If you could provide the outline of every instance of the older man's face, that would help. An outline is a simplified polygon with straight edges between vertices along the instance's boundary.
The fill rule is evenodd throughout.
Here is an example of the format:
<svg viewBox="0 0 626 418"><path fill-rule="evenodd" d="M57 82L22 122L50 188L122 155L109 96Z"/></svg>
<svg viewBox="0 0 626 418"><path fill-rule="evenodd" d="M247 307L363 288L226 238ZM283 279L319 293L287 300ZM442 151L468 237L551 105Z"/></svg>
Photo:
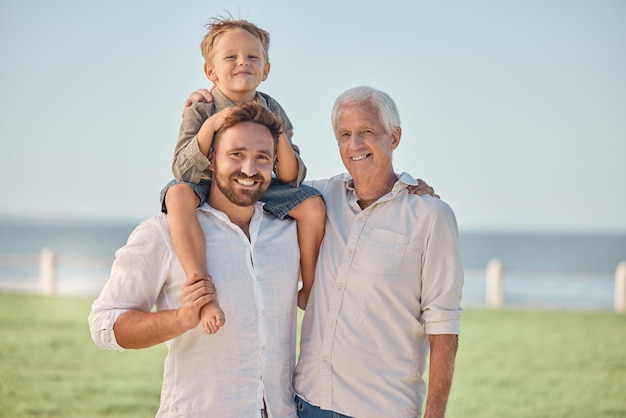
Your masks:
<svg viewBox="0 0 626 418"><path fill-rule="evenodd" d="M231 202L238 206L249 206L257 202L270 185L271 181L274 158L274 143L272 135L267 127L253 122L242 122L221 133L212 160L213 180L221 193Z"/></svg>
<svg viewBox="0 0 626 418"><path fill-rule="evenodd" d="M337 119L336 137L338 142L341 156L344 165L352 177L356 179L360 177L379 176L381 180L385 180L393 173L392 160L392 153L399 143L400 135L399 128L391 134L387 134L378 120L377 113L373 107L368 105L350 105L344 107L339 111Z"/></svg>

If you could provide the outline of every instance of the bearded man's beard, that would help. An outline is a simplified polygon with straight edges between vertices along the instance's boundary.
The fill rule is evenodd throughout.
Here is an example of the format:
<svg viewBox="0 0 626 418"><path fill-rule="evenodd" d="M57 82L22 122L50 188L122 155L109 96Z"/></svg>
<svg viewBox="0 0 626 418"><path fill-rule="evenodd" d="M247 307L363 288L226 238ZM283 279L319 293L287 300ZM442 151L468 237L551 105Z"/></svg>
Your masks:
<svg viewBox="0 0 626 418"><path fill-rule="evenodd" d="M269 186L269 182L259 175L255 175L250 177L245 175L240 172L232 175L228 175L224 174L220 175L215 172L214 173L213 181L215 181L218 188L229 201L238 206L252 206L258 201L265 192ZM234 184L236 178L247 180L252 180L258 182L257 186L253 189L236 189Z"/></svg>

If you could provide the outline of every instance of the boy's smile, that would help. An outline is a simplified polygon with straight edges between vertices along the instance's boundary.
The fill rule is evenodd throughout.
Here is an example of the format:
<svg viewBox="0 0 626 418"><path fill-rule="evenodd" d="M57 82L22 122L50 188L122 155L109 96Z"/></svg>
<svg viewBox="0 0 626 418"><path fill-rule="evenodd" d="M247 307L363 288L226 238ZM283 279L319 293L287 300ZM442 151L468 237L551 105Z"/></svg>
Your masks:
<svg viewBox="0 0 626 418"><path fill-rule="evenodd" d="M205 72L208 78L231 100L236 103L251 101L255 96L258 85L267 78L270 66L267 60L261 41L251 33L243 29L233 29L222 34L216 41L213 56L210 63L205 63Z"/></svg>

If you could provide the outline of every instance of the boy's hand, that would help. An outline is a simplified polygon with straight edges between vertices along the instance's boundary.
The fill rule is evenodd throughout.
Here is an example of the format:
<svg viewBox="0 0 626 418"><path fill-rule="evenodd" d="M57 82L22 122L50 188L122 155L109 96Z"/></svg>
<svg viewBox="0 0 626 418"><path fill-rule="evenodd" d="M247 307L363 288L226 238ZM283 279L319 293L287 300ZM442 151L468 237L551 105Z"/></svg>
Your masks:
<svg viewBox="0 0 626 418"><path fill-rule="evenodd" d="M434 189L421 179L417 179L419 185L415 186L411 185L407 188L410 194L416 194L420 195L429 194L434 197L439 198L441 197L435 193Z"/></svg>
<svg viewBox="0 0 626 418"><path fill-rule="evenodd" d="M212 125L214 129L215 132L219 130L222 126L224 122L225 119L233 112L234 108L235 107L227 107L210 116L207 120L213 119Z"/></svg>
<svg viewBox="0 0 626 418"><path fill-rule="evenodd" d="M189 97L185 102L184 108L188 107L194 102L203 102L210 103L214 101L212 97L211 92L215 86L213 86L210 91L204 88L196 90L196 91L191 93Z"/></svg>
<svg viewBox="0 0 626 418"><path fill-rule="evenodd" d="M214 134L221 128L224 122L225 118L229 116L233 111L234 107L228 107L212 115L206 120L204 121L197 134L200 151L207 156L211 147Z"/></svg>

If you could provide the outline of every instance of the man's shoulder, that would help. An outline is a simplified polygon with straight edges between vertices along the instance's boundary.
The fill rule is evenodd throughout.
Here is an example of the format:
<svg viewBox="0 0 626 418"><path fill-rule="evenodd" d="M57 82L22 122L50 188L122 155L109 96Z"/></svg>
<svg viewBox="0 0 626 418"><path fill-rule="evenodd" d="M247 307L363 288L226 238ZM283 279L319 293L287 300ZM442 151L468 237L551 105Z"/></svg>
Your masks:
<svg viewBox="0 0 626 418"><path fill-rule="evenodd" d="M308 180L303 183L308 185L318 190L324 194L334 189L345 190L347 183L351 180L351 176L348 173L344 172L325 179L312 180Z"/></svg>
<svg viewBox="0 0 626 418"><path fill-rule="evenodd" d="M404 197L409 200L409 202L413 199L415 203L420 203L436 210L439 208L445 207L449 208L449 204L439 198L432 196L429 194L421 195L409 193L408 188L403 188L401 192L405 194ZM404 171L399 177L399 183L403 183L407 186L418 186L418 181L414 177Z"/></svg>
<svg viewBox="0 0 626 418"><path fill-rule="evenodd" d="M171 246L171 241L169 231L168 215L160 213L139 222L130 234L127 241L127 245L139 245L140 247L151 248L158 248L156 247L166 248Z"/></svg>
<svg viewBox="0 0 626 418"><path fill-rule="evenodd" d="M400 198L397 202L397 206L398 210L407 211L416 219L429 219L429 222L437 222L438 219L454 219L455 215L454 212L449 204L439 198L429 195L410 194L406 188L399 194Z"/></svg>
<svg viewBox="0 0 626 418"><path fill-rule="evenodd" d="M438 211L442 210L446 211L451 210L450 205L445 201L439 198L427 194L425 195L414 195L408 196L412 198L417 197L422 203L425 207L433 211Z"/></svg>
<svg viewBox="0 0 626 418"><path fill-rule="evenodd" d="M143 220L136 226L135 231L149 231L160 234L169 230L169 222L167 214L159 213Z"/></svg>

